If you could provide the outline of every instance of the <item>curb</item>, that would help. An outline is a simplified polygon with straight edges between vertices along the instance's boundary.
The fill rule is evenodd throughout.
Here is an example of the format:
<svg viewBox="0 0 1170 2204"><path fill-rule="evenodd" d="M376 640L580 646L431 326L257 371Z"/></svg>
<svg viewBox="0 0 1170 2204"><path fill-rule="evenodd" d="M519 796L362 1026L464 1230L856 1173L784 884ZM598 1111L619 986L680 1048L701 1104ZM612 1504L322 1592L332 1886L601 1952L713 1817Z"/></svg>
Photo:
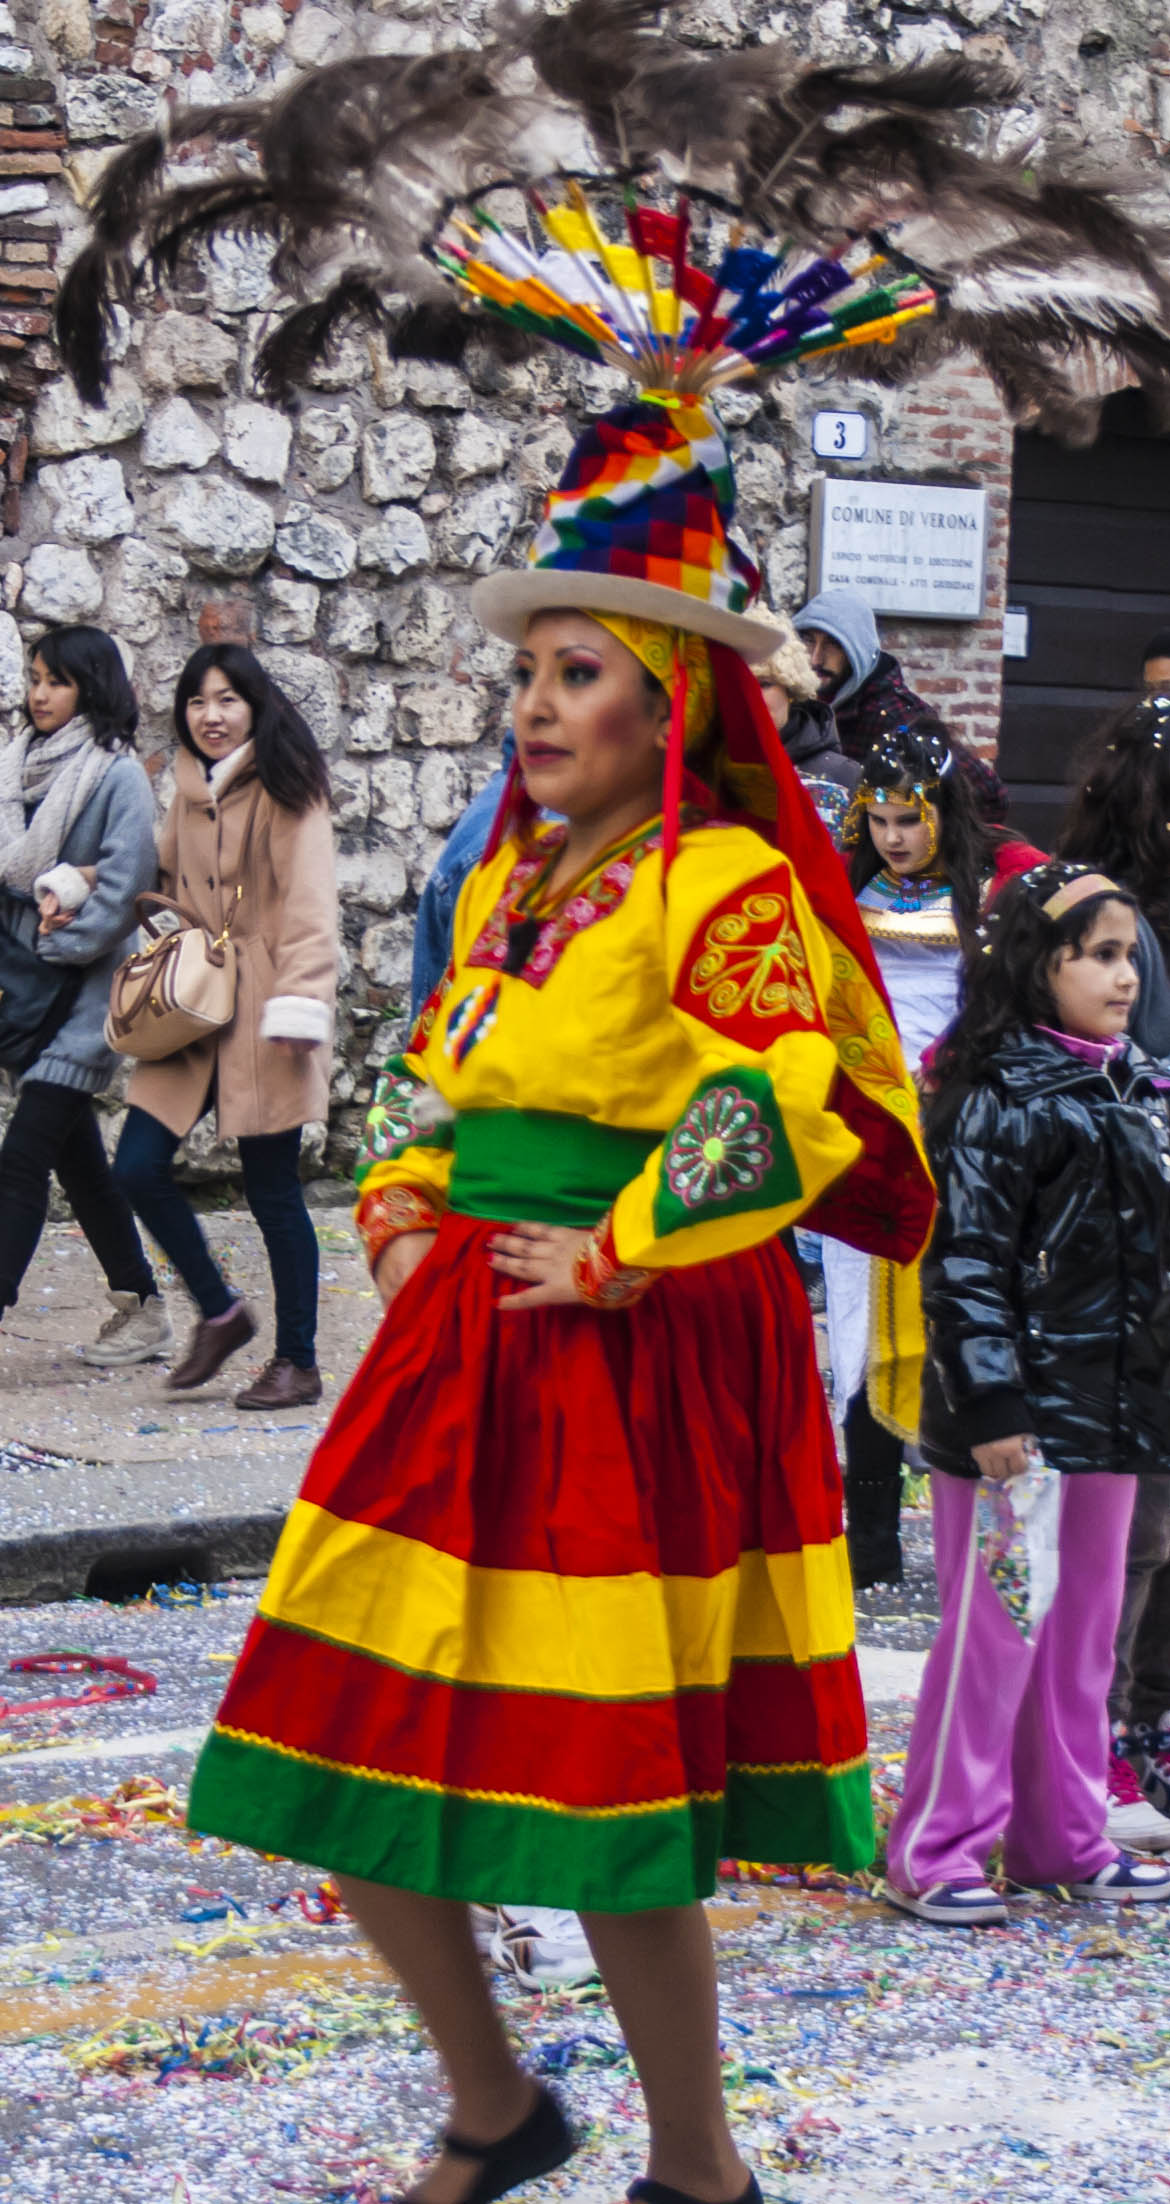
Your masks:
<svg viewBox="0 0 1170 2204"><path fill-rule="evenodd" d="M285 1518L283 1509L194 1519L190 1516L125 1525L105 1524L59 1532L46 1531L0 1541L0 1606L100 1597L138 1597L163 1575L174 1579L185 1575L201 1582L262 1575L271 1561Z"/></svg>

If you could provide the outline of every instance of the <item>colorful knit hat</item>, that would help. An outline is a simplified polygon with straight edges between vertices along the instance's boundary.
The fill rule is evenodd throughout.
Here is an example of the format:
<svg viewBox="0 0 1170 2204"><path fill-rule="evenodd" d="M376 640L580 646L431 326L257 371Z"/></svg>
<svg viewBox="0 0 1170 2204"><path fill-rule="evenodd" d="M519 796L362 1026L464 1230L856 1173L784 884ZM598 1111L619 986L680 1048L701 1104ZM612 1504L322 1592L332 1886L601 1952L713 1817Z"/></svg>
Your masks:
<svg viewBox="0 0 1170 2204"><path fill-rule="evenodd" d="M514 643L522 642L527 622L537 612L556 608L633 614L725 642L750 661L765 658L783 637L778 626L744 616L759 591L759 570L729 535L735 496L733 466L719 426L697 397L663 390L617 407L587 429L574 447L558 486L550 493L526 570L498 572L474 585L472 607L487 629Z"/></svg>

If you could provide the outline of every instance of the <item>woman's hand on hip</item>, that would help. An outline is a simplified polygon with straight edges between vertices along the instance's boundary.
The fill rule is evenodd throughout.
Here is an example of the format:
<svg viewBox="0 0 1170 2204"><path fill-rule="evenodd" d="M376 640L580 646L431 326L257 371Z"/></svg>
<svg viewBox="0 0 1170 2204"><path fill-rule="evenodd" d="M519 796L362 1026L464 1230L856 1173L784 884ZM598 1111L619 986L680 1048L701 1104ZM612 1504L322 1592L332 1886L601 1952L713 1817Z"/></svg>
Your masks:
<svg viewBox="0 0 1170 2204"><path fill-rule="evenodd" d="M382 1300L384 1310L389 1308L405 1284L429 1253L437 1234L432 1231L398 1233L384 1248L373 1268L373 1280Z"/></svg>
<svg viewBox="0 0 1170 2204"><path fill-rule="evenodd" d="M987 1442L971 1449L972 1455L982 1477L995 1482L1007 1481L1024 1473L1032 1466L1035 1454L1036 1441L1032 1434L1019 1434L1008 1438Z"/></svg>
<svg viewBox="0 0 1170 2204"><path fill-rule="evenodd" d="M517 1222L500 1231L488 1245L491 1268L518 1282L523 1290L504 1296L497 1307L510 1312L551 1305L586 1305L574 1281L574 1265L579 1252L590 1236L588 1231L537 1223Z"/></svg>

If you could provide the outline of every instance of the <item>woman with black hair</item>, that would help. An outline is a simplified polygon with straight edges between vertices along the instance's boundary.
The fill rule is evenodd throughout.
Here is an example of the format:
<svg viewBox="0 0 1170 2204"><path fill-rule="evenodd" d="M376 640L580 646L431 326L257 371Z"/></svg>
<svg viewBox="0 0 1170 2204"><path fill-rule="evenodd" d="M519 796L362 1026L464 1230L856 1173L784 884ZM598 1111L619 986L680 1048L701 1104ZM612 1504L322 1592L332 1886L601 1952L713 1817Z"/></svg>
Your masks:
<svg viewBox="0 0 1170 2204"><path fill-rule="evenodd" d="M922 1402L922 1447L931 1471L934 1543L942 1619L921 1686L900 1808L890 1832L886 1891L892 1902L939 1926L1008 1921L1007 1904L985 1879L989 1854L1002 1836L1004 1874L1016 1884L1088 1899L1168 1900L1170 1870L1128 1857L1107 1821L1107 1694L1136 1486L1163 1461L1170 1404L1170 1122L1161 1072L1126 1037L1138 988L1135 902L1125 888L1090 868L1055 862L1032 869L1006 887L964 972L962 1010L933 1059L924 1130L940 1196L936 1230L921 1270L929 1342ZM1058 1474L1055 1589L1045 1612L1019 1607L1019 1578L1001 1594L980 1553L977 1481L1015 1481L1042 1464Z"/></svg>
<svg viewBox="0 0 1170 2204"><path fill-rule="evenodd" d="M100 1367L136 1363L168 1352L174 1336L126 1198L113 1182L92 1100L108 1084L117 1064L103 1036L111 976L134 936L134 898L154 881L153 805L149 782L133 751L138 709L116 644L100 629L83 626L49 631L34 648L28 680L27 727L0 755L0 883L7 923L25 946L76 977L58 998L59 1016L20 1081L18 1097L0 1152L0 1309L13 1306L47 1218L50 1176L54 1173L103 1269L114 1310L83 1358Z"/></svg>
<svg viewBox="0 0 1170 2204"><path fill-rule="evenodd" d="M954 1015L961 953L973 940L982 909L1004 878L1038 860L1040 852L987 822L941 723L919 718L912 726L892 725L867 756L844 829L852 886L884 980L909 1065L916 1067ZM844 1423L849 1551L857 1589L901 1581L902 1565L899 1529L903 1445L911 1427L891 1412L888 1384L877 1385L872 1329L875 1282L868 1261L840 1242L826 1241L824 1251L827 1314L835 1401Z"/></svg>
<svg viewBox="0 0 1170 2204"><path fill-rule="evenodd" d="M235 643L199 648L183 668L176 690L177 788L159 840L162 890L217 935L228 921L239 961L235 1015L228 1027L162 1061L139 1065L130 1084L128 1114L115 1162L115 1175L140 1217L171 1259L199 1308L199 1318L187 1354L169 1380L178 1391L202 1385L257 1331L254 1315L214 1262L193 1208L173 1181L172 1160L184 1136L214 1106L219 1138L238 1138L246 1198L263 1234L273 1276L276 1311L275 1353L257 1379L235 1398L239 1408L272 1410L314 1402L322 1393L315 1355L319 1251L298 1178L302 1126L327 1115L338 954L338 919L326 767L305 720L249 650Z"/></svg>

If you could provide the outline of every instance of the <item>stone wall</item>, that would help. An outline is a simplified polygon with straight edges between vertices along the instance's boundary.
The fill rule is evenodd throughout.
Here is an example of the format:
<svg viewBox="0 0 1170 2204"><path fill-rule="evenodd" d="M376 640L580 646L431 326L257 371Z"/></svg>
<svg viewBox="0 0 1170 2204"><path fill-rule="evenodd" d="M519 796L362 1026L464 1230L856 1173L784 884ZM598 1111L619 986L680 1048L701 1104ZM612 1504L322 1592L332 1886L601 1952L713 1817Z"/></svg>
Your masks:
<svg viewBox="0 0 1170 2204"><path fill-rule="evenodd" d="M98 619L117 635L133 667L161 803L170 791L170 699L177 670L198 637L247 636L307 714L328 753L335 786L347 966L329 1157L342 1162L406 994L414 902L450 824L493 766L506 712L506 649L480 634L466 607L470 579L521 550L578 425L620 387L608 372L549 358L507 371L482 359L467 371L390 362L378 344L350 340L287 414L256 401L249 376L270 296L263 251L229 244L122 325L109 407L87 410L55 372L47 325L55 271L84 234L79 204L112 149L154 118L160 98L190 102L270 90L297 69L359 49L406 53L468 38L479 8L446 0L19 0L0 1L0 446L6 461L0 624L0 713L19 707L22 649L46 621ZM739 472L743 532L764 567L772 600L793 607L805 593L811 414L819 403L860 405L874 427L863 472L987 484L995 512L986 619L970 627L903 623L889 632L912 677L962 733L995 742L1011 445L1005 417L981 377L954 368L909 395L810 380L728 397L725 408ZM1111 164L1132 151L1157 178L1170 132L1170 42L1154 0L957 0L948 6L831 0L798 10L752 0L697 0L686 21L695 39L720 44L781 38L827 55L905 60L947 49L1013 53L1025 66L1029 96L1007 127L1090 144Z"/></svg>

